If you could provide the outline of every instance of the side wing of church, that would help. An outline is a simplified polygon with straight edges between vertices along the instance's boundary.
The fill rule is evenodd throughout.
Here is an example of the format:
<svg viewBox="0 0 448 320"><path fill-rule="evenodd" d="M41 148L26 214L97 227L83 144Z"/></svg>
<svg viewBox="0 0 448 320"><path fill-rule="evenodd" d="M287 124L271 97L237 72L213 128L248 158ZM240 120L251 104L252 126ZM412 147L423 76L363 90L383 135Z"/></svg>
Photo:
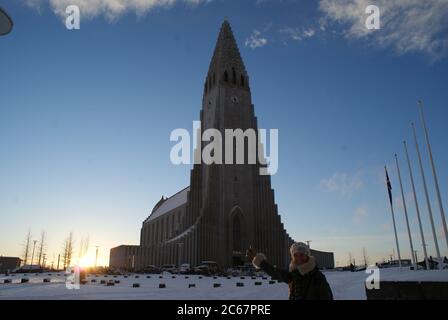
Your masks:
<svg viewBox="0 0 448 320"><path fill-rule="evenodd" d="M110 250L110 267L131 270L138 270L150 265L176 264L187 263L193 266L199 265L203 261L215 261L222 269L246 263L245 250L251 246L266 254L271 263L278 266L287 266L290 260L289 247L293 241L286 231L279 215L269 175L260 175L261 164L202 164L195 164L191 172L190 185L167 199L163 198L157 203L149 216L142 224L139 246L120 246ZM229 23L223 22L204 85L202 108L200 112L201 132L211 128L219 130L224 137L224 129L258 129L252 101L248 75ZM312 250L320 267L334 268L333 253Z"/></svg>

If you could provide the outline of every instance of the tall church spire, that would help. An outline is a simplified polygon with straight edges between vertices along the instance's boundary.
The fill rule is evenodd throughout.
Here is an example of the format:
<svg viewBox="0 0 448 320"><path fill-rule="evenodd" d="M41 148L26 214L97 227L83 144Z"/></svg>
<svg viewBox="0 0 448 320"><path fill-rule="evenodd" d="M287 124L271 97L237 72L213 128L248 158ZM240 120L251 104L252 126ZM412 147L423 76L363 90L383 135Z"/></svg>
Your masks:
<svg viewBox="0 0 448 320"><path fill-rule="evenodd" d="M222 24L208 72L206 82L206 90L218 83L222 84L224 83L228 83L232 85L237 85L248 88L248 77L244 63L242 59L230 25L228 21L224 20L223 24Z"/></svg>

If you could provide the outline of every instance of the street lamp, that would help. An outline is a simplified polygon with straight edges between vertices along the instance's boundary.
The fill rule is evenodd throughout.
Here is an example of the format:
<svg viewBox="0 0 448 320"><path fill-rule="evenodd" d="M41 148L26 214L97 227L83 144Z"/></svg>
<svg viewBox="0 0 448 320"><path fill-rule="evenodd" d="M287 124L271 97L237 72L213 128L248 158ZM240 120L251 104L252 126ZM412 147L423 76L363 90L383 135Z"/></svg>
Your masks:
<svg viewBox="0 0 448 320"><path fill-rule="evenodd" d="M13 22L11 18L6 12L5 10L0 7L0 36L6 35L9 34L12 30L13 26Z"/></svg>
<svg viewBox="0 0 448 320"><path fill-rule="evenodd" d="M99 246L96 246L95 262L95 266L94 264L95 270L97 268L98 256L98 250Z"/></svg>
<svg viewBox="0 0 448 320"><path fill-rule="evenodd" d="M30 268L32 268L34 256L35 248L37 241L38 240L33 240L33 248L31 262Z"/></svg>

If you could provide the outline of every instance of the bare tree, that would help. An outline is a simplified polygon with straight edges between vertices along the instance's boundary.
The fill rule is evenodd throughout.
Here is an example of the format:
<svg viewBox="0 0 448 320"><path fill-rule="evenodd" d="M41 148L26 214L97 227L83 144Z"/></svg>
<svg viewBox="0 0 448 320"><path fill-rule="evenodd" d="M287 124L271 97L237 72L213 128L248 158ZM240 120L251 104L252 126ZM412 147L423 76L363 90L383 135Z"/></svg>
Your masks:
<svg viewBox="0 0 448 320"><path fill-rule="evenodd" d="M363 253L364 265L367 269L368 263L368 259L365 248L363 248Z"/></svg>
<svg viewBox="0 0 448 320"><path fill-rule="evenodd" d="M41 235L40 242L39 240L38 257L38 264L41 265L43 261L41 260L43 259L45 255L46 243L46 234L45 230L42 230Z"/></svg>
<svg viewBox="0 0 448 320"><path fill-rule="evenodd" d="M64 242L63 249L63 265L64 269L65 269L71 265L71 262L73 254L73 249L74 243L73 234L71 231L69 235Z"/></svg>
<svg viewBox="0 0 448 320"><path fill-rule="evenodd" d="M82 256L82 252L84 244L84 240L85 239L81 238L80 243L80 247L78 253L78 261L80 260Z"/></svg>
<svg viewBox="0 0 448 320"><path fill-rule="evenodd" d="M23 259L23 265L25 265L27 264L30 253L31 241L32 236L31 231L31 229L28 229L23 246L24 246Z"/></svg>
<svg viewBox="0 0 448 320"><path fill-rule="evenodd" d="M86 238L82 238L80 244L80 248L78 254L78 261L87 254L89 246L89 242L90 240L88 235Z"/></svg>
<svg viewBox="0 0 448 320"><path fill-rule="evenodd" d="M85 238L83 250L83 255L86 255L88 253L88 249L90 245L90 237L89 235Z"/></svg>
<svg viewBox="0 0 448 320"><path fill-rule="evenodd" d="M63 244L62 253L62 261L64 271L66 269L66 265L68 254L68 248L67 239L65 239Z"/></svg>

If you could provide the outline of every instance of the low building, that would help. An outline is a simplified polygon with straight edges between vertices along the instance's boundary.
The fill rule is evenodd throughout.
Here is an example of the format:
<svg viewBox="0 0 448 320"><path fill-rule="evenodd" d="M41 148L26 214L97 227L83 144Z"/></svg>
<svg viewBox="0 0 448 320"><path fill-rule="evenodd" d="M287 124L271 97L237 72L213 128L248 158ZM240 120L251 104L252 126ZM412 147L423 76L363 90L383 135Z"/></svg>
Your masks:
<svg viewBox="0 0 448 320"><path fill-rule="evenodd" d="M22 260L18 257L8 257L0 256L0 273L4 273L7 271L11 271L19 267L20 267L21 263Z"/></svg>
<svg viewBox="0 0 448 320"><path fill-rule="evenodd" d="M110 257L109 264L110 268L123 270L130 271L134 271L138 263L139 252L140 246L134 245L121 245L110 250Z"/></svg>

